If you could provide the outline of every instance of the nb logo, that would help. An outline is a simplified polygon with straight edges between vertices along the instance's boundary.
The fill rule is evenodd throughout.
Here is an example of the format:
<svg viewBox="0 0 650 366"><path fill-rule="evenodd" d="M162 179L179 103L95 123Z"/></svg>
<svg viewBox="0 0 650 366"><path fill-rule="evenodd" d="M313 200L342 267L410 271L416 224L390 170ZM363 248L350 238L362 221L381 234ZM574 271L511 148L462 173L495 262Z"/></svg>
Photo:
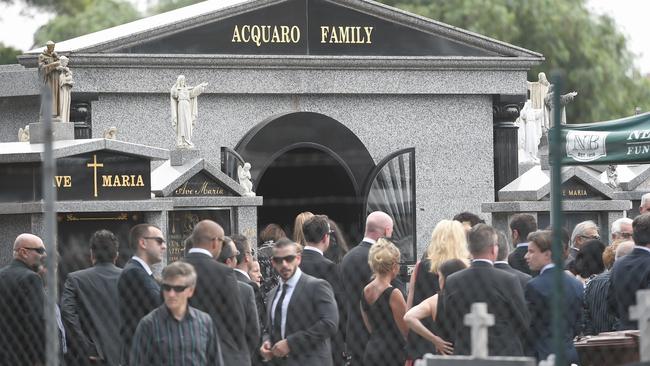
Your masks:
<svg viewBox="0 0 650 366"><path fill-rule="evenodd" d="M607 155L605 141L609 132L576 131L575 131L569 131L566 140L566 146L567 156L579 162L588 162L596 160Z"/></svg>

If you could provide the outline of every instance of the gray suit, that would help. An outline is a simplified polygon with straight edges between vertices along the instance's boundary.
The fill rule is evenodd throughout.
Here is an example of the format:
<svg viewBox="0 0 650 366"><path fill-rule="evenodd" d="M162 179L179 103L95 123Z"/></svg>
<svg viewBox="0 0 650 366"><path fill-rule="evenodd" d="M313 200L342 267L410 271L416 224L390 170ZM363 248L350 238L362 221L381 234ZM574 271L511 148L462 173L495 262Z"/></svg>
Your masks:
<svg viewBox="0 0 650 366"><path fill-rule="evenodd" d="M95 356L104 360L107 365L118 365L120 360L120 321L117 283L122 270L111 263L98 263L93 267L71 273L67 277L61 299L61 311L69 336L71 350L79 360L88 362L88 356Z"/></svg>
<svg viewBox="0 0 650 366"><path fill-rule="evenodd" d="M257 354L260 344L260 329L258 315L253 288L249 285L241 281L238 281L239 291L245 317L245 334L248 347L252 357Z"/></svg>
<svg viewBox="0 0 650 366"><path fill-rule="evenodd" d="M332 288L326 281L312 277L303 272L291 296L286 315L285 337L289 345L290 352L285 359L273 359L273 364L277 365L296 366L314 365L323 366L332 366L330 337L337 333L339 317L337 307ZM267 315L268 323L272 325L272 304L278 292L279 286L269 292ZM270 334L264 334L264 340L270 340Z"/></svg>

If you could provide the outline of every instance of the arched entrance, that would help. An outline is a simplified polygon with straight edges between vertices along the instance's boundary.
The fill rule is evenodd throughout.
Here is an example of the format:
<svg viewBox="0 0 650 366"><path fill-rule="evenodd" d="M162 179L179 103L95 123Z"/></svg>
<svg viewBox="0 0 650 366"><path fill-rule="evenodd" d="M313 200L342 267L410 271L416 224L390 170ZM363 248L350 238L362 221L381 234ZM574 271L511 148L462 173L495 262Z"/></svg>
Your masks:
<svg viewBox="0 0 650 366"><path fill-rule="evenodd" d="M258 228L261 229L269 223L276 223L282 226L289 236L292 231L294 217L303 210L327 215L337 222L353 246L361 239L364 213L363 209L364 195L362 191L365 180L375 166L374 162L363 143L349 129L339 122L325 115L309 112L297 112L272 117L260 123L245 135L235 149L244 159L252 165L251 173L256 193L264 197L264 205L258 209Z"/></svg>

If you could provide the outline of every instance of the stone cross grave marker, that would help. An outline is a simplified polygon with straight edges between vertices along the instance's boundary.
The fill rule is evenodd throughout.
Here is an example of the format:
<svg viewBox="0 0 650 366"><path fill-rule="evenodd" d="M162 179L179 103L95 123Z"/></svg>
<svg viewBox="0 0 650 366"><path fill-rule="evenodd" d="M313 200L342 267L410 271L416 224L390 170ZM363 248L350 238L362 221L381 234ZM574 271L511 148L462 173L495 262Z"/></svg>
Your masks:
<svg viewBox="0 0 650 366"><path fill-rule="evenodd" d="M463 323L471 328L471 356L478 358L488 358L488 327L493 326L495 322L494 315L487 312L487 303L473 303L471 307L471 312L465 315Z"/></svg>
<svg viewBox="0 0 650 366"><path fill-rule="evenodd" d="M629 311L630 313L630 318L638 321L640 336L639 343L640 361L650 361L650 290L640 290L636 292L636 299L637 297L636 305L630 307Z"/></svg>

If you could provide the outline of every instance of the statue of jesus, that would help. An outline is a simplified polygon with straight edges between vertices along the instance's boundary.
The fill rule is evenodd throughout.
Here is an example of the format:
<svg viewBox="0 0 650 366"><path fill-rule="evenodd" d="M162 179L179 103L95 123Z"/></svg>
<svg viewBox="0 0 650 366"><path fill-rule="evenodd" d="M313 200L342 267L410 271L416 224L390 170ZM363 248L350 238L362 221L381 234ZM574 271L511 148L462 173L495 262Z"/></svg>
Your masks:
<svg viewBox="0 0 650 366"><path fill-rule="evenodd" d="M171 89L170 94L172 125L175 129L176 133L176 145L180 148L191 148L195 145L191 142L193 129L195 125L198 112L197 103L197 96L204 92L207 85L205 82L193 87L185 85L185 75L179 75L176 82Z"/></svg>

